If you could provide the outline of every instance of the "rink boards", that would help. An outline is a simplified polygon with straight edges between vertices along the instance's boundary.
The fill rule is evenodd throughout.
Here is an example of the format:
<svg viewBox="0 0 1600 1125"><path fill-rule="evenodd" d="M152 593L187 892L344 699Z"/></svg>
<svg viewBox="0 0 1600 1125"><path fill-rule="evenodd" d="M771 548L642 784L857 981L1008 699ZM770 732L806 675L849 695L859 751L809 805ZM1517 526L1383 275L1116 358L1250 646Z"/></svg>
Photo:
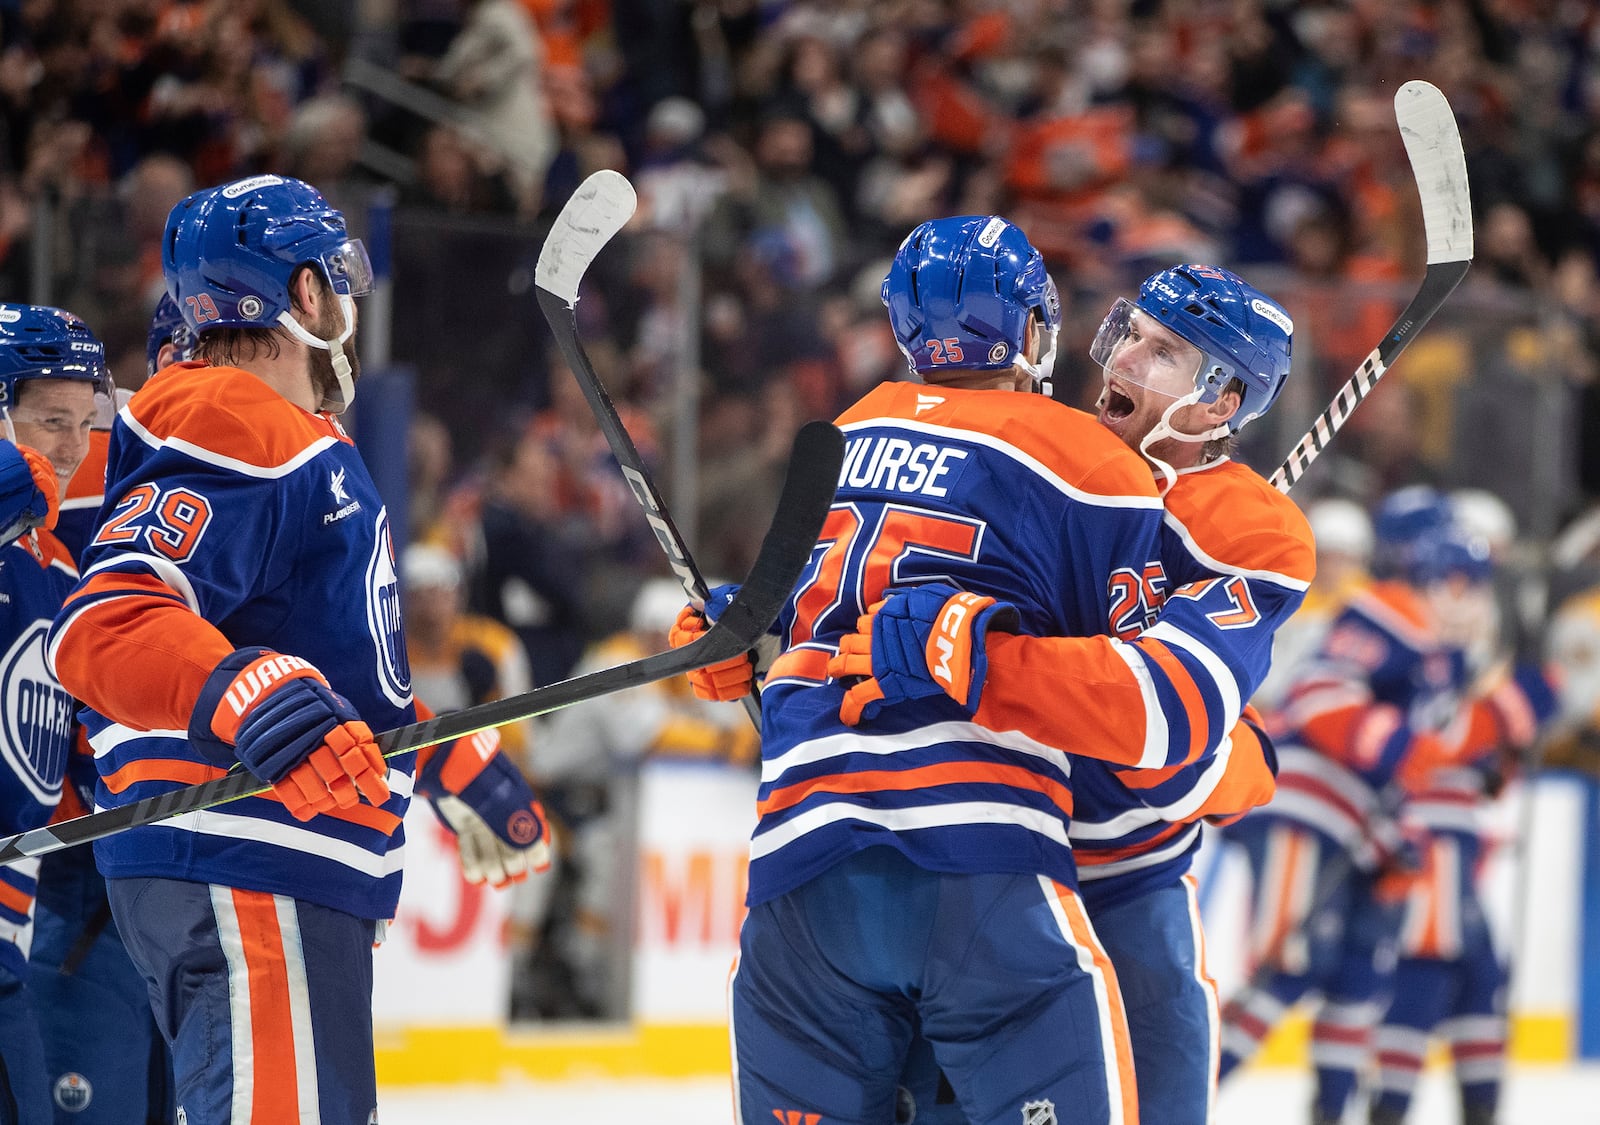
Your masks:
<svg viewBox="0 0 1600 1125"><path fill-rule="evenodd" d="M746 773L706 764L665 763L647 767L641 785L638 904L632 971L633 1023L506 1026L505 897L460 881L451 840L419 801L408 818L406 885L399 915L377 957L374 1002L379 1082L394 1085L615 1076L688 1077L728 1073L724 994L742 912L746 847L755 803L755 781ZM1517 786L1509 790L1493 817L1499 839L1484 872L1486 901L1503 947L1520 942L1526 950L1513 979L1512 1057L1522 1063L1553 1063L1600 1055L1600 949L1590 948L1600 941L1600 836L1596 829L1596 785L1575 777L1551 774L1534 785L1530 806ZM1199 858L1211 969L1225 998L1241 978L1240 939L1248 881L1241 860L1209 845ZM1296 1017L1270 1040L1259 1065L1300 1065L1306 1058L1307 1022ZM1525 863L1512 841L1519 820L1534 824ZM1529 873L1525 891L1518 891L1519 870Z"/></svg>

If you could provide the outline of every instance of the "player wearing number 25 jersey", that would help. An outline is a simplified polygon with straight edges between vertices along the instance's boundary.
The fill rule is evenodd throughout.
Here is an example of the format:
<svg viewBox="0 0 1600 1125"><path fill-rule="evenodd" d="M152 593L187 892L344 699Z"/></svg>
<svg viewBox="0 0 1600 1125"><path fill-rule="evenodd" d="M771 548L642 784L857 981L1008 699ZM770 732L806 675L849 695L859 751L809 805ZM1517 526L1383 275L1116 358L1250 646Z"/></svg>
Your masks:
<svg viewBox="0 0 1600 1125"><path fill-rule="evenodd" d="M971 216L923 223L900 248L883 289L898 339L922 382L877 387L838 419L848 441L837 497L811 562L780 618L782 648L763 691L763 755L758 824L752 837L748 913L731 988L736 1096L745 1121L799 1115L839 1123L892 1121L899 1073L914 1033L927 1036L973 1121L1136 1121L1126 1031L1114 976L1078 898L1068 831L1073 811L1072 768L1064 752L982 716L983 636L990 628L1060 636L1108 633L1115 575L1142 575L1152 562L1162 509L1147 465L1089 416L1030 392L1052 363L1060 304L1040 257L1017 228L999 217ZM840 718L852 680L829 676L839 641L890 588L911 588L930 601L934 626L919 632L910 617L896 639L923 670L908 699L889 706L865 699L857 727ZM1106 636L1105 668L1127 668Z"/></svg>

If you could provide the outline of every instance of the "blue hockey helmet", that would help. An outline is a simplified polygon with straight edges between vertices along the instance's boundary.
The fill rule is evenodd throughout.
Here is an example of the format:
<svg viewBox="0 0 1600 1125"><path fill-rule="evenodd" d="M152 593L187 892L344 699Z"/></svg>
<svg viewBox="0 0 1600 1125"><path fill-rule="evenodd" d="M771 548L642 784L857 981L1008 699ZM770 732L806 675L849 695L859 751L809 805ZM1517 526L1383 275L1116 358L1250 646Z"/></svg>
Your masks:
<svg viewBox="0 0 1600 1125"><path fill-rule="evenodd" d="M895 337L913 372L926 375L956 369L1005 370L1019 363L1040 384L1051 376L1061 315L1059 295L1041 256L1019 228L999 216L972 215L930 220L919 225L902 243L880 290ZM1041 346L1038 362L1028 363L1026 351L1029 321L1036 312L1040 320Z"/></svg>
<svg viewBox="0 0 1600 1125"><path fill-rule="evenodd" d="M1143 312L1203 353L1193 379L1195 402L1214 402L1236 377L1244 388L1240 406L1225 427L1235 433L1249 421L1269 411L1291 369L1293 321L1281 305L1228 270L1207 265L1178 265L1152 275L1142 283L1136 301L1119 298L1107 315L1090 347L1090 356L1098 366L1106 367L1129 332L1136 313Z"/></svg>
<svg viewBox="0 0 1600 1125"><path fill-rule="evenodd" d="M1458 524L1452 523L1423 533L1414 543L1407 559L1407 578L1415 586L1425 586L1459 576L1474 584L1487 582L1494 576L1490 546L1486 538Z"/></svg>
<svg viewBox="0 0 1600 1125"><path fill-rule="evenodd" d="M153 315L147 336L147 375L154 375L159 368L159 358L162 348L169 343L173 345L178 361L189 359L192 355L194 334L176 303L169 294L163 293Z"/></svg>
<svg viewBox="0 0 1600 1125"><path fill-rule="evenodd" d="M105 346L79 317L62 309L37 305L0 303L0 408L8 410L16 404L19 383L32 379L52 379L82 381L92 383L104 409L111 410L115 391L105 361Z"/></svg>
<svg viewBox="0 0 1600 1125"><path fill-rule="evenodd" d="M194 192L170 211L164 235L162 260L166 286L190 328L198 334L214 328L255 328L280 326L308 346L330 351L339 388L325 399L322 408L338 412L355 396L352 367L342 348L356 326L352 299L372 291L372 268L362 242L349 236L344 218L316 189L298 179L265 174ZM344 325L332 339L319 339L293 318L289 284L297 269L315 265L337 296Z"/></svg>
<svg viewBox="0 0 1600 1125"><path fill-rule="evenodd" d="M1453 526L1454 515L1449 498L1433 487L1426 485L1412 485L1393 491L1380 502L1374 514L1373 525L1375 543L1373 571L1378 578L1408 577L1420 544L1427 537L1440 535Z"/></svg>

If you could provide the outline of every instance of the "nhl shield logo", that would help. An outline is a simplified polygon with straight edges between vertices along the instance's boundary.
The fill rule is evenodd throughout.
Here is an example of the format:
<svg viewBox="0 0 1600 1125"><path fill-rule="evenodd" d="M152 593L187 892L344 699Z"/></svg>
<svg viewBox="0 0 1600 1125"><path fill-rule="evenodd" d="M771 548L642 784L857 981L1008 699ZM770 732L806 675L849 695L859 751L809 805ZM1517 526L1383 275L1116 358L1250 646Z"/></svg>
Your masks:
<svg viewBox="0 0 1600 1125"><path fill-rule="evenodd" d="M54 1083L53 1094L56 1104L66 1113L78 1113L88 1108L93 1096L92 1085L82 1075L74 1072L66 1072Z"/></svg>
<svg viewBox="0 0 1600 1125"><path fill-rule="evenodd" d="M1022 1107L1021 1113L1023 1125L1058 1125L1058 1120L1053 1101L1046 1099L1042 1100L1025 1102Z"/></svg>

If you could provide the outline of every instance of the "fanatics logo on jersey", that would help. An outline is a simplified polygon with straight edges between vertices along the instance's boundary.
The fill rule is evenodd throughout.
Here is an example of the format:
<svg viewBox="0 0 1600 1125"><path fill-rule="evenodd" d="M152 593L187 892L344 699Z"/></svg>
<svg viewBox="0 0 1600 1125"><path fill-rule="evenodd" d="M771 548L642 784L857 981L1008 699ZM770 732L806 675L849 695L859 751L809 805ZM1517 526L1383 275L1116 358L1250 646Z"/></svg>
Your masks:
<svg viewBox="0 0 1600 1125"><path fill-rule="evenodd" d="M940 396L918 393L915 413L919 414L945 402L945 398Z"/></svg>
<svg viewBox="0 0 1600 1125"><path fill-rule="evenodd" d="M1058 1125L1058 1120L1054 1104L1048 1099L1023 1103L1021 1112L1023 1125Z"/></svg>
<svg viewBox="0 0 1600 1125"><path fill-rule="evenodd" d="M797 1110L783 1110L773 1109L773 1115L781 1125L818 1125L821 1121L821 1114L813 1113Z"/></svg>
<svg viewBox="0 0 1600 1125"><path fill-rule="evenodd" d="M54 1085L53 1094L57 1106L67 1113L80 1113L91 1104L93 1094L92 1087L88 1080L78 1073L69 1072L61 1076Z"/></svg>

